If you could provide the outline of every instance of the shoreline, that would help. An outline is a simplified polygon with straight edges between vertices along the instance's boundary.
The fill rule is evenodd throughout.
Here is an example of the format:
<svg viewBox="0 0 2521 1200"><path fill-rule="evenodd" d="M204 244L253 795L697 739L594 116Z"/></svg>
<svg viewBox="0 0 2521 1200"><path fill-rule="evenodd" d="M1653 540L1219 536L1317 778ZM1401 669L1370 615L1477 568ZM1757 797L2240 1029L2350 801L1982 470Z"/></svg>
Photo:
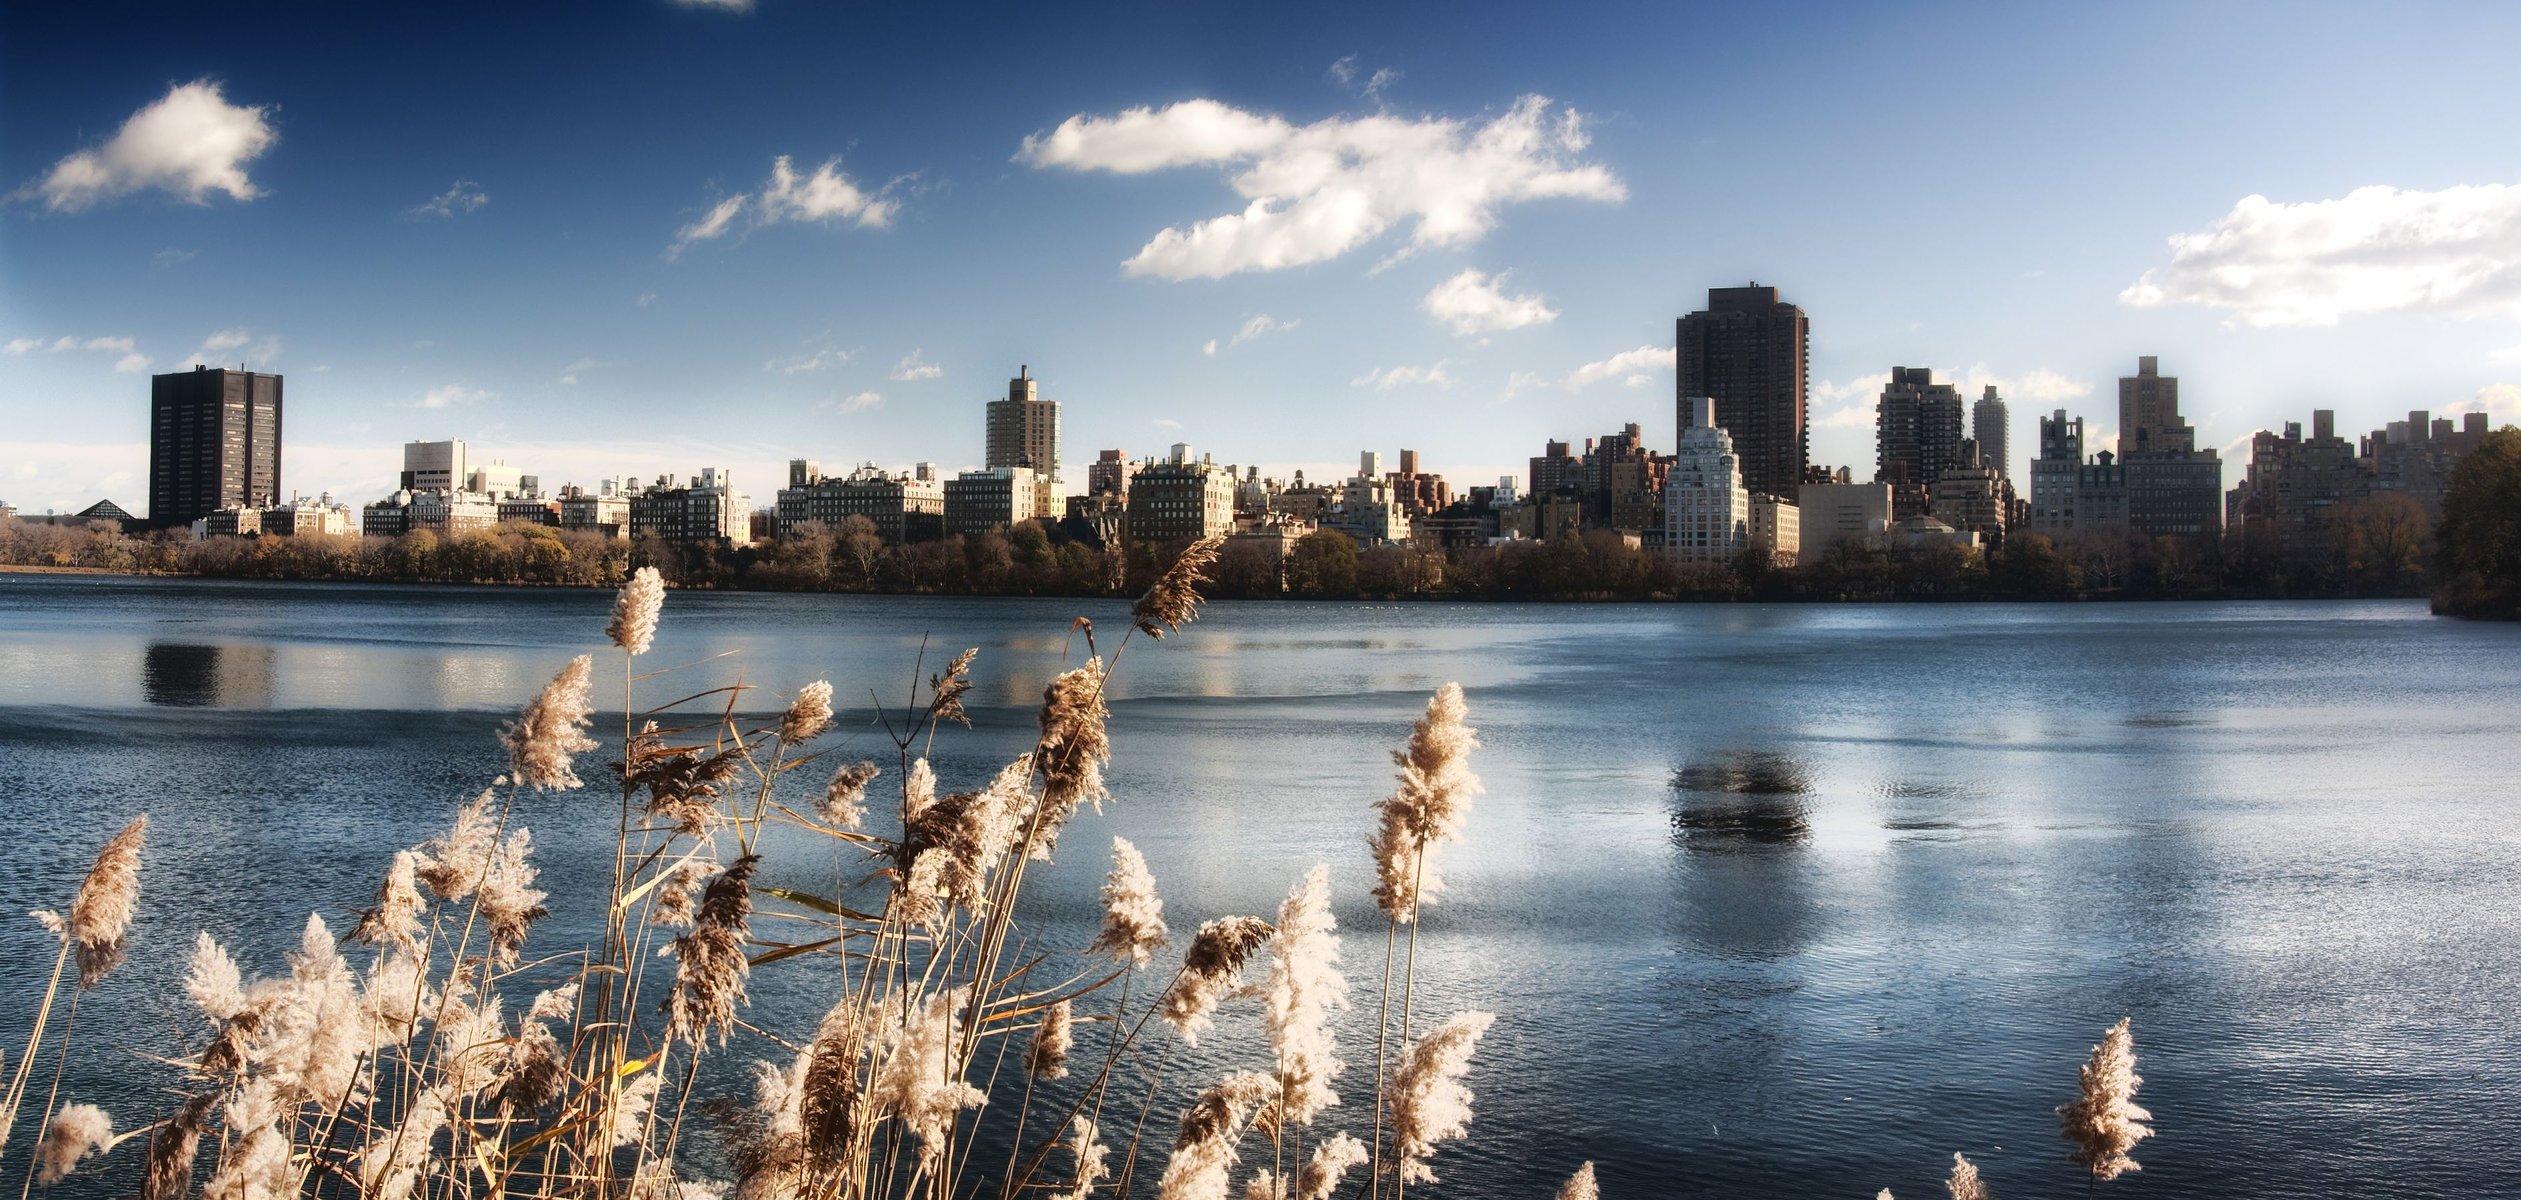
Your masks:
<svg viewBox="0 0 2521 1200"><path fill-rule="evenodd" d="M1726 596L1598 597L1487 597L1452 594L1330 597L1285 595L1221 597L1210 602L1265 603L1286 602L1339 603L1608 605L1782 604L1819 606L1853 604L1947 605L1954 604L2048 605L2089 603L2365 601L2429 602L2424 595L2297 595L2215 592L2211 593L2078 595L2073 597L1919 596L1840 598ZM306 585L357 585L459 589L539 590L612 592L616 585L508 580L457 581L381 578L284 578L74 566L0 563L0 575L111 577L249 584ZM695 594L826 595L920 599L986 599L1062 601L1127 601L1130 595L1115 593L970 592L720 587L675 585L670 590Z"/></svg>

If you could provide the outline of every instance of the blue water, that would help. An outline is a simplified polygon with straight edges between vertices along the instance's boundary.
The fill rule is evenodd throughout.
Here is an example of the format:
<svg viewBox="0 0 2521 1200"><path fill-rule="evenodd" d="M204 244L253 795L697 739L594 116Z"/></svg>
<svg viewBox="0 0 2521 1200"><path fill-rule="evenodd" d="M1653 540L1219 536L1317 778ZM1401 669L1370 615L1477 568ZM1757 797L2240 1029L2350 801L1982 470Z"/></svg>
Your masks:
<svg viewBox="0 0 2521 1200"><path fill-rule="evenodd" d="M1041 949L1083 945L1112 833L1147 851L1177 931L1224 913L1266 913L1312 863L1331 864L1359 1008L1341 1026L1354 1066L1332 1127L1366 1118L1380 936L1361 839L1410 719L1445 680L1468 689L1486 787L1422 933L1419 1011L1495 1010L1469 1082L1478 1095L1471 1138L1437 1156L1434 1196L1537 1197L1591 1158L1609 1196L1935 1195L1952 1151L1969 1153L2002 1196L2080 1194L2051 1115L2104 1026L2131 1015L2158 1135L2112 1192L2133 1197L2521 1196L2521 812L2521 627L2441 621L2413 602L2010 606L1607 606L1220 604L1176 639L1132 646L1114 684L1112 806L1072 827L1059 864L1028 882L1020 936ZM607 594L0 576L0 792L24 817L0 858L0 913L63 905L98 843L135 810L155 819L131 964L83 1003L66 1097L106 1102L124 1127L154 1118L165 1080L132 1056L201 1035L171 988L195 930L208 928L268 972L311 910L346 928L395 848L424 839L499 768L496 725L572 655L598 646ZM978 645L975 729L938 745L947 787L970 787L1028 742L1033 708L1080 611L1114 639L1122 607L1061 601L674 594L652 665L699 664L640 685L643 704L741 679L767 710L807 680L830 677L849 711L830 740L841 754L889 755L869 693L899 704L924 638L929 661ZM527 804L554 910L529 950L571 947L599 917L581 897L610 845L601 786ZM1248 1003L1170 1069L1156 1128L1202 1079L1261 1059ZM757 975L753 1021L802 1034L822 1006L814 967ZM864 873L859 859L785 838L772 842L767 882L823 890ZM0 995L34 997L52 956L31 921L0 921ZM136 1143L73 1194L127 1192ZM0 1002L0 1047L22 1045L25 1004Z"/></svg>

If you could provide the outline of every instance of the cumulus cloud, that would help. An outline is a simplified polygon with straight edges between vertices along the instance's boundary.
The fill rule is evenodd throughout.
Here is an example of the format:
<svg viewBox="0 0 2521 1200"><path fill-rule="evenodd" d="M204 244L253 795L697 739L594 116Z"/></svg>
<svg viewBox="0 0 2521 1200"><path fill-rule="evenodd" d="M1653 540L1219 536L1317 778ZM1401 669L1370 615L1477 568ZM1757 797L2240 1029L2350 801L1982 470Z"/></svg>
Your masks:
<svg viewBox="0 0 2521 1200"><path fill-rule="evenodd" d="M2035 411L2041 407L2063 407L2093 394L2095 385L2042 366L2015 373L1998 373L1982 362L1961 370L1932 369L1936 380L1954 385L1966 405L1976 400L1987 386L1995 386L2008 403ZM1822 380L1811 383L1806 396L1812 424L1818 428L1873 429L1880 395L1891 379L1887 370L1840 381Z"/></svg>
<svg viewBox="0 0 2521 1200"><path fill-rule="evenodd" d="M265 106L236 106L225 101L221 84L203 79L173 87L165 96L134 113L108 142L61 158L45 176L18 194L37 196L52 211L74 211L144 190L161 190L191 203L204 203L214 191L245 202L264 194L247 176L245 166L278 140Z"/></svg>
<svg viewBox="0 0 2521 1200"><path fill-rule="evenodd" d="M243 361L268 363L281 355L281 341L277 335L269 335L257 340L248 328L238 327L215 332L206 339L203 344L184 359L184 365L225 365L229 358L227 352L242 348L248 348Z"/></svg>
<svg viewBox="0 0 2521 1200"><path fill-rule="evenodd" d="M2521 317L2521 185L2488 184L2422 191L2370 185L2341 198L2280 204L2260 195L2247 196L2209 229L2170 237L2171 263L2146 272L2118 298L2131 307L2198 305L2228 311L2227 326L2334 326L2343 316L2384 311L2432 312L2459 317Z"/></svg>
<svg viewBox="0 0 2521 1200"><path fill-rule="evenodd" d="M1554 109L1545 97L1526 95L1504 113L1482 121L1439 117L1403 118L1386 114L1329 118L1304 126L1201 98L1156 109L1139 107L1111 116L1073 115L1050 132L1026 137L1016 159L1032 166L1131 175L1196 164L1237 165L1230 184L1246 202L1242 210L1159 231L1123 268L1130 274L1179 280L1300 266L1341 256L1407 223L1410 238L1400 252L1475 242L1491 230L1505 205L1558 196L1613 202L1625 199L1625 187L1608 168L1579 159L1590 141L1574 109Z"/></svg>
<svg viewBox="0 0 2521 1200"><path fill-rule="evenodd" d="M135 339L128 336L99 336L89 337L63 336L48 340L38 337L21 337L12 339L0 346L0 353L20 355L39 350L56 353L80 351L113 353L120 356L114 364L115 371L129 373L144 371L151 365L152 359L136 352Z"/></svg>
<svg viewBox="0 0 2521 1200"><path fill-rule="evenodd" d="M1405 386L1432 386L1448 389L1455 383L1446 370L1446 363L1440 362L1429 366L1399 366L1375 369L1353 380L1352 386L1373 388L1386 391Z"/></svg>
<svg viewBox="0 0 2521 1200"><path fill-rule="evenodd" d="M115 363L114 370L121 373L142 373L149 369L153 361L149 356L135 352L122 355Z"/></svg>
<svg viewBox="0 0 2521 1200"><path fill-rule="evenodd" d="M870 192L840 170L837 155L807 174L799 175L789 155L775 157L770 178L758 193L740 193L721 200L701 218L679 230L667 254L671 258L697 242L715 239L735 230L740 218L750 215L749 229L784 223L850 221L863 228L885 228L899 210L899 202L886 196L883 191Z"/></svg>
<svg viewBox="0 0 2521 1200"><path fill-rule="evenodd" d="M1467 269L1437 285L1421 301L1426 311L1463 336L1514 329L1553 322L1560 312L1547 306L1540 295L1510 295L1502 289L1507 272L1491 276L1476 269Z"/></svg>
<svg viewBox="0 0 2521 1200"><path fill-rule="evenodd" d="M457 215L477 211L489 202L488 196L477 185L469 181L458 180L445 192L407 211L407 215L414 219L451 218Z"/></svg>
<svg viewBox="0 0 2521 1200"><path fill-rule="evenodd" d="M611 366L617 364L584 356L564 368L558 382L565 385L576 385L579 381L578 376L583 373Z"/></svg>
<svg viewBox="0 0 2521 1200"><path fill-rule="evenodd" d="M811 354L775 359L765 364L765 370L785 375L816 373L848 362L855 356L856 350L837 350L826 348Z"/></svg>
<svg viewBox="0 0 2521 1200"><path fill-rule="evenodd" d="M942 366L924 361L920 350L915 350L893 367L889 377L895 381L919 381L940 378L944 372Z"/></svg>
<svg viewBox="0 0 2521 1200"><path fill-rule="evenodd" d="M472 404L492 397L493 393L456 384L448 384L428 390L416 406L426 409L439 409Z"/></svg>
<svg viewBox="0 0 2521 1200"><path fill-rule="evenodd" d="M1230 349L1273 332L1293 330L1301 325L1301 318L1280 322L1267 313L1248 318L1235 333L1221 343L1218 339L1210 339L1203 346L1203 353L1213 358L1221 348Z"/></svg>
<svg viewBox="0 0 2521 1200"><path fill-rule="evenodd" d="M853 412L867 410L880 406L884 398L876 391L868 390L841 397L829 398L817 404L817 408L832 409L842 412Z"/></svg>
<svg viewBox="0 0 2521 1200"><path fill-rule="evenodd" d="M2521 386L2510 383L2499 383L2482 387L2468 400L2455 403L2441 412L2440 416L2453 417L2466 412L2484 412L2501 419L2499 424L2521 423Z"/></svg>
<svg viewBox="0 0 2521 1200"><path fill-rule="evenodd" d="M1807 391L1807 410L1811 424L1820 428L1870 429L1875 425L1877 404L1881 391L1889 384L1890 374L1887 370L1842 381L1823 380L1810 384Z"/></svg>
<svg viewBox="0 0 2521 1200"><path fill-rule="evenodd" d="M1552 389L1578 391L1602 382L1617 380L1630 387L1646 387L1658 373L1668 373L1675 368L1674 348L1648 344L1582 365L1555 379L1538 372L1512 372L1505 393L1511 397L1533 389Z"/></svg>

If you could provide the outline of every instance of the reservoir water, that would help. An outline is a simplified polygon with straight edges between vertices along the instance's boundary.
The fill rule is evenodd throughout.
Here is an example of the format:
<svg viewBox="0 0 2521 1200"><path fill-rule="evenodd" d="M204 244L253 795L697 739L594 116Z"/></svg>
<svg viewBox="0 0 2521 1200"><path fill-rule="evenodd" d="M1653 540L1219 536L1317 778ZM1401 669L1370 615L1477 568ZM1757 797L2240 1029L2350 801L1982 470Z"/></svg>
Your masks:
<svg viewBox="0 0 2521 1200"><path fill-rule="evenodd" d="M1366 1118L1380 940L1362 839L1410 721L1444 681L1467 689L1485 787L1422 932L1419 1011L1498 1013L1467 1081L1478 1095L1470 1139L1439 1154L1431 1197L1542 1197L1589 1158L1608 1196L1930 1196L1959 1150L2006 1196L2081 1194L2052 1115L2105 1026L2132 1016L2157 1137L2136 1151L2144 1169L2103 1189L2127 1197L2521 1196L2521 627L2433 619L2417 602L2025 606L1606 606L1218 604L1176 638L1132 645L1113 684L1111 805L1071 827L1056 867L1032 875L1018 919L1029 946L1082 947L1112 834L1147 852L1176 932L1225 913L1267 913L1309 866L1330 864L1358 1007L1342 1020L1348 1123ZM176 985L195 930L208 929L268 973L311 911L346 929L396 849L427 838L501 767L496 727L572 655L599 648L609 593L0 576L0 794L20 817L0 869L0 1041L13 1057L51 961L50 939L18 913L64 905L98 844L135 811L154 817L130 964L83 1003L64 1098L103 1102L126 1129L155 1118L169 1077L133 1054L199 1042ZM842 755L889 758L869 693L899 705L916 658L978 646L973 732L951 731L935 753L948 788L970 788L1029 742L1034 708L1082 613L1115 641L1126 607L1106 602L675 593L650 665L699 664L640 685L643 704L741 679L770 711L807 680L830 678L845 710L830 742ZM528 950L574 947L600 919L582 885L608 867L611 804L599 763L581 763L594 788L525 803L553 912ZM1261 1060L1248 1002L1169 1071L1159 1129L1201 1078ZM824 892L865 863L795 838L771 843L765 880ZM754 1022L801 1035L819 1010L810 969L756 975ZM128 1194L136 1145L69 1194ZM598 655L598 701L617 705L620 660Z"/></svg>

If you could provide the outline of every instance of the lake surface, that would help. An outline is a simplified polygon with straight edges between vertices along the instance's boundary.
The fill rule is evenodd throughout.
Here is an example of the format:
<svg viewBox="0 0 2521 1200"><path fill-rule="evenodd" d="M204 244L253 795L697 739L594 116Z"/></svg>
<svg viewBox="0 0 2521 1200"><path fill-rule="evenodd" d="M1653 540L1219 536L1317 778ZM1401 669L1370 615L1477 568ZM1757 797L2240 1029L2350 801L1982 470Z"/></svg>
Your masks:
<svg viewBox="0 0 2521 1200"><path fill-rule="evenodd" d="M1177 932L1224 913L1266 913L1310 865L1330 863L1359 1011L1345 1015L1347 1121L1368 1117L1379 935L1362 839L1410 721L1445 680L1467 688L1486 786L1422 933L1419 1011L1495 1010L1468 1082L1479 1095L1470 1139L1439 1154L1431 1197L1543 1197L1587 1158L1610 1196L1935 1196L1952 1151L1968 1152L2002 1196L2081 1194L2051 1115L2104 1026L2132 1015L2157 1136L2111 1193L2139 1197L2521 1196L2521 754L2521 627L2436 620L2416 602L2005 606L1603 606L1220 604L1176 639L1132 645L1113 685L1113 805L1071 827L1057 867L1030 877L1020 918L1030 945L1082 946L1111 834L1147 852ZM105 1101L125 1128L154 1119L159 1082L121 1048L199 1036L172 989L195 929L210 929L266 973L311 910L347 928L395 849L426 838L501 766L495 727L571 656L597 647L610 594L0 576L0 794L28 820L0 854L0 913L63 906L100 840L144 807L155 819L131 963L84 1004L66 1098ZM849 709L831 740L844 754L885 757L868 692L899 704L924 638L929 661L978 645L973 732L952 731L936 753L947 787L973 787L1030 740L1032 710L1080 612L1116 638L1122 604L676 593L649 665L709 662L640 686L646 703L740 679L773 698L828 677ZM528 950L573 947L599 916L569 885L601 870L611 823L602 787L527 803L555 913ZM14 1054L52 951L30 921L0 922L0 1012L0 1041ZM1167 1075L1182 1084L1262 1060L1246 1005ZM820 890L863 867L817 845L773 842L767 881ZM755 978L756 1021L801 1034L822 1005L768 966ZM126 1192L137 1144L76 1194Z"/></svg>

